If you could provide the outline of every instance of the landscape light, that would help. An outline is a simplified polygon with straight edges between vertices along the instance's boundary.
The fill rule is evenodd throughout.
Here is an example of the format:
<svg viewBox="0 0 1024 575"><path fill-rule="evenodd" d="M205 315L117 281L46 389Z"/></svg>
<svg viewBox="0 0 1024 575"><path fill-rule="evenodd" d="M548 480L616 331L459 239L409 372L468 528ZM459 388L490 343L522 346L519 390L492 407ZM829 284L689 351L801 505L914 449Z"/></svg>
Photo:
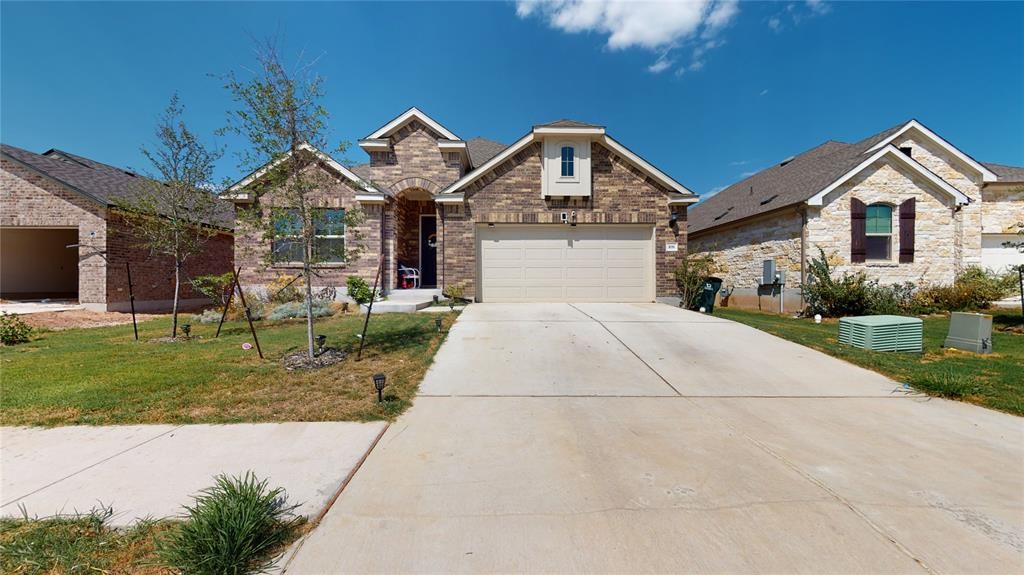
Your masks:
<svg viewBox="0 0 1024 575"><path fill-rule="evenodd" d="M326 341L326 335L317 335L315 339L319 354L323 354Z"/></svg>
<svg viewBox="0 0 1024 575"><path fill-rule="evenodd" d="M183 324L181 327L183 333L186 338L190 338L191 325L189 324Z"/></svg>
<svg viewBox="0 0 1024 575"><path fill-rule="evenodd" d="M382 403L382 392L386 384L386 378L385 374L381 373L377 373L373 375L373 380L374 386L378 394L378 403Z"/></svg>
<svg viewBox="0 0 1024 575"><path fill-rule="evenodd" d="M435 316L435 325L438 333L441 333L443 319L441 316L437 316L436 318Z"/></svg>

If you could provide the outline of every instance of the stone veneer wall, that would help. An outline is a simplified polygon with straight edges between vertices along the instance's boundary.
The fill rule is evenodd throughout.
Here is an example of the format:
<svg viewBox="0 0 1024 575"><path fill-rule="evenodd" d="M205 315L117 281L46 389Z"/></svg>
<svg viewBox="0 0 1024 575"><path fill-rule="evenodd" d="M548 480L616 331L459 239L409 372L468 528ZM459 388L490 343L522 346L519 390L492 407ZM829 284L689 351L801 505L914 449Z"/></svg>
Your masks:
<svg viewBox="0 0 1024 575"><path fill-rule="evenodd" d="M442 230L439 248L443 261L443 281L446 286L464 280L467 284L465 298L475 297L476 258L476 225L490 223L559 224L559 212L575 209L578 224L644 223L654 225L656 233L656 292L658 296L670 296L676 293L673 273L686 249L686 207L677 206L678 232L669 228L668 190L598 143L592 143L592 197L566 201L542 199L541 194L541 145L533 143L466 188L465 193L467 200L464 205L446 206L441 222ZM680 243L680 252L665 252L665 242Z"/></svg>
<svg viewBox="0 0 1024 575"><path fill-rule="evenodd" d="M734 286L738 289L757 289L762 274L763 259L775 259L777 268L786 270L787 276L786 281L789 286L797 286L800 282L801 244L801 215L796 208L786 208L749 221L742 225L726 227L692 234L689 240L690 249L695 253L713 253L717 264L721 269L718 274L724 281L724 286Z"/></svg>
<svg viewBox="0 0 1024 575"><path fill-rule="evenodd" d="M1007 184L998 183L986 185L982 192L981 216L982 220L982 233L991 234L1010 234L1018 232L1018 224L1024 221L1024 184Z"/></svg>
<svg viewBox="0 0 1024 575"><path fill-rule="evenodd" d="M107 236L106 209L98 203L83 196L50 179L4 157L0 162L0 225L5 226L78 228L79 249L78 290L79 302L99 307L105 305L107 288L106 263L102 256L95 254L106 250Z"/></svg>
<svg viewBox="0 0 1024 575"><path fill-rule="evenodd" d="M829 254L835 254L839 263L835 268L837 273L863 271L871 278L886 284L907 282L928 283L951 283L959 270L964 252L961 239L965 229L954 209L954 200L918 175L899 164L883 158L828 195L821 206L808 206L807 242L809 258L817 254L817 246L821 246ZM860 264L850 264L851 235L850 214L850 197L856 197L868 205L878 202L893 205L892 248L890 261L870 261ZM899 226L898 205L909 198L916 198L915 257L912 263L898 263L899 243ZM976 230L978 249L980 258L980 233Z"/></svg>

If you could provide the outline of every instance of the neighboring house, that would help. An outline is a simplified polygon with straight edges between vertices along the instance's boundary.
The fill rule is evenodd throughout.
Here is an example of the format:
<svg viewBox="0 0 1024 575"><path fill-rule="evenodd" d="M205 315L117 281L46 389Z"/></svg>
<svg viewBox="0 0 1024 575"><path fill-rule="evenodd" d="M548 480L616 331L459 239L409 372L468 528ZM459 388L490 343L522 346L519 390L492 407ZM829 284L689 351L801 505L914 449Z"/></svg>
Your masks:
<svg viewBox="0 0 1024 575"><path fill-rule="evenodd" d="M567 120L538 125L510 146L479 138L465 141L414 107L359 141L371 162L348 169L318 150L306 149L319 157L319 167L335 177L333 185L318 195L318 206L337 210L328 216L337 221L342 210L361 209L366 217L358 230L331 229L321 240L327 242L359 237L365 249L358 261L329 263L320 274L317 287L336 287L343 294L346 275L357 274L372 283L379 261L383 260L382 286L386 292L400 287L400 265L419 269L424 288L465 283L464 297L487 302L545 301L649 301L676 293L672 274L686 248L686 207L698 199L689 190L611 138L602 127ZM245 228L239 219L235 262L242 267L242 283L255 288L279 277L298 274L296 262L281 262L267 267L271 243L255 230ZM235 184L224 197L234 202L237 210L263 209L252 191L269 165Z"/></svg>
<svg viewBox="0 0 1024 575"><path fill-rule="evenodd" d="M128 171L55 149L39 154L8 145L0 145L0 297L7 299L75 299L86 308L103 311L127 311L130 306L126 262L130 264L137 311L164 311L170 309L174 292L173 265L169 259L151 256L147 250L141 249L115 207L118 201L131 198L153 181ZM233 250L230 209L211 225L217 231L207 242L204 253L185 261L185 277L230 272ZM187 282L183 286L182 303L185 307L208 304L209 300L191 290Z"/></svg>
<svg viewBox="0 0 1024 575"><path fill-rule="evenodd" d="M763 296L777 297L785 289L785 309L794 310L802 304L799 287L806 279L807 263L823 249L837 265L837 272L865 272L869 278L886 284L904 282L949 284L968 265L999 269L1024 262L1020 253L1001 244L1014 238L1018 223L1024 221L1024 168L980 163L913 119L853 144L829 141L730 186L690 209L689 228L690 248L695 252L714 252L726 284L735 288L729 305L778 309L778 298L771 304ZM762 263L771 258L786 277L783 285L763 285Z"/></svg>

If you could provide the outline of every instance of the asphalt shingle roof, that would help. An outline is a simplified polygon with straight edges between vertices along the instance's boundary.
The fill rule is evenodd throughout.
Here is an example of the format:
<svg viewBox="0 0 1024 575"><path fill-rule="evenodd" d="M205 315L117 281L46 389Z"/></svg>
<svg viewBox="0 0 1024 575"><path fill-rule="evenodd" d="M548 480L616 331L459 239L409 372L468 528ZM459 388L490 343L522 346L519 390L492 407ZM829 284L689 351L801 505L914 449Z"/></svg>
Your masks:
<svg viewBox="0 0 1024 575"><path fill-rule="evenodd" d="M1024 182L1024 167L1019 167L990 163L984 163L984 165L998 177L999 181L1014 182Z"/></svg>
<svg viewBox="0 0 1024 575"><path fill-rule="evenodd" d="M896 132L908 122L904 122L852 144L831 140L738 182L733 184L688 210L688 232L693 233L805 201L855 167L865 159L865 153L877 143Z"/></svg>
<svg viewBox="0 0 1024 575"><path fill-rule="evenodd" d="M561 119L555 121L534 126L535 128L540 127L572 128L601 128L602 126L591 124L570 119Z"/></svg>
<svg viewBox="0 0 1024 575"><path fill-rule="evenodd" d="M14 146L0 144L0 153L17 162L60 182L78 192L106 206L112 206L121 201L129 201L158 184L153 180L126 170L54 148L40 155ZM229 204L225 203L215 219L209 223L220 227L231 228L233 221L233 209Z"/></svg>
<svg viewBox="0 0 1024 575"><path fill-rule="evenodd" d="M480 166L504 150L507 146L499 142L480 137L476 137L467 141L467 150L472 164L475 168Z"/></svg>

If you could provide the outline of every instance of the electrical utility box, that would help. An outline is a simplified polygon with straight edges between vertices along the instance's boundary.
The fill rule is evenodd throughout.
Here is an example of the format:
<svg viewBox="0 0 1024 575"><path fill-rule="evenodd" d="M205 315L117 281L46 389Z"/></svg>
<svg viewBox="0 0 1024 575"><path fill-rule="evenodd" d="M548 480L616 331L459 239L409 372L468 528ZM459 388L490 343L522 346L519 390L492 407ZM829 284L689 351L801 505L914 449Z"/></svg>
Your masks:
<svg viewBox="0 0 1024 575"><path fill-rule="evenodd" d="M785 271L776 267L775 260L771 259L763 260L763 269L761 281L761 285L772 285L785 283Z"/></svg>
<svg viewBox="0 0 1024 575"><path fill-rule="evenodd" d="M984 314L956 312L951 312L949 331L944 343L944 347L954 348L979 353L992 353L992 316Z"/></svg>

